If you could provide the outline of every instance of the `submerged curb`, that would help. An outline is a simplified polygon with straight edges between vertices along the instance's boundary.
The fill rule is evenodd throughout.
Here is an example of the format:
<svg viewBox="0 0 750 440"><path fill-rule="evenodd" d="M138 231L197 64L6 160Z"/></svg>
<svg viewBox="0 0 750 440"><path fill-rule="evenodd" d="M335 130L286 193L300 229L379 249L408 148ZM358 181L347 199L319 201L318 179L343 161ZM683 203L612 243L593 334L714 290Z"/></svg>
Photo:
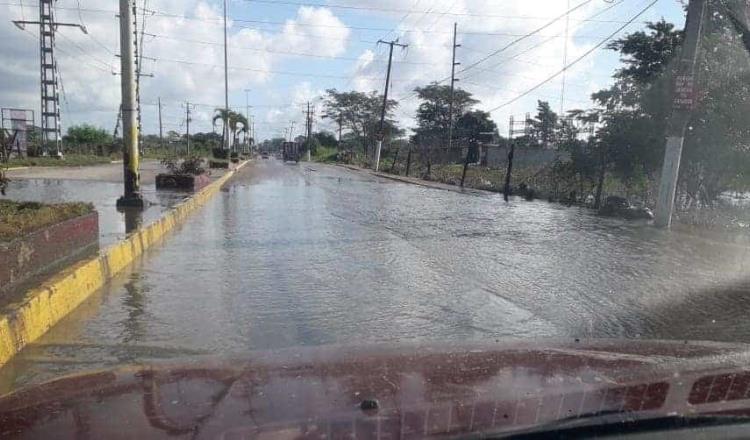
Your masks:
<svg viewBox="0 0 750 440"><path fill-rule="evenodd" d="M147 249L159 242L162 237L186 220L192 212L196 210L214 196L227 181L248 162L243 162L190 198L177 205L152 224L131 234L125 239L100 252L98 256L65 269L43 282L40 286L26 292L21 300L5 307L0 313L0 367L6 363L25 346L43 335L109 280L124 269Z"/></svg>
<svg viewBox="0 0 750 440"><path fill-rule="evenodd" d="M467 187L461 188L462 187L439 182L430 181L417 178L397 175L381 172L377 172L373 170L346 164L338 164L336 165L349 170L366 173L377 177L433 189L448 191L465 194L482 195L496 195L496 192Z"/></svg>

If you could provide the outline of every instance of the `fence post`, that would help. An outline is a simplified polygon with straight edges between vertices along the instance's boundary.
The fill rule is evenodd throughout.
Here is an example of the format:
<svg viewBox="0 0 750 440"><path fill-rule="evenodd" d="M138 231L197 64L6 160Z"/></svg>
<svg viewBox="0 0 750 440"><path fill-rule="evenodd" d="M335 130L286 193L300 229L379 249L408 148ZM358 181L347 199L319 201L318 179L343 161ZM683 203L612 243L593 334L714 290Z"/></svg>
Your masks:
<svg viewBox="0 0 750 440"><path fill-rule="evenodd" d="M390 173L393 174L398 158L400 150L400 148L398 148L394 156L393 162L391 166Z"/></svg>
<svg viewBox="0 0 750 440"><path fill-rule="evenodd" d="M464 164L461 181L461 188L463 188L467 171L469 164L469 159L471 151L471 144L469 144L465 158Z"/></svg>

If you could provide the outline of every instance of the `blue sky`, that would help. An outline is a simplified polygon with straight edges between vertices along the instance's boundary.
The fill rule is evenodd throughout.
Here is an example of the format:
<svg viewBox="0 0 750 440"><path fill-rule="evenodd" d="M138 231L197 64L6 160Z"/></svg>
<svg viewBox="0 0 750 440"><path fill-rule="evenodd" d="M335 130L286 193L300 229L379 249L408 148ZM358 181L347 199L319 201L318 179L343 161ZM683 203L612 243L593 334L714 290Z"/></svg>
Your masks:
<svg viewBox="0 0 750 440"><path fill-rule="evenodd" d="M310 3L293 0L231 0L230 5L230 106L245 112L246 88L259 139L280 135L293 119L302 126L304 102L317 99L326 88L367 90L382 89L385 77L387 49L374 43L381 38L398 38L411 47L395 53L392 96L402 100L397 116L405 127L413 125L412 114L418 102L409 95L414 87L445 78L449 74L452 22L458 22L460 44L458 60L466 67L567 11L567 0L318 0ZM146 32L156 35L144 39L145 54L158 60L145 62L143 70L156 76L143 79L144 127L147 134L158 132L157 99L162 98L165 130L185 131L183 102L196 103L191 131L210 131L213 108L223 103L221 3L212 1L147 0ZM503 106L561 69L567 40L569 62L575 60L647 6L652 0L570 0L571 7L584 3L570 15L568 40L564 38L566 20L558 20L545 29L458 75L460 85L481 100L478 109L495 109L491 114L503 131L510 115L520 116L535 109L537 99L548 100L555 110L561 107L562 76L509 105ZM62 110L64 125L90 122L111 130L115 123L119 99L118 77L111 73L119 69L116 0L80 0L80 14L75 0L58 0L58 19L86 24L89 36L68 28L58 40L58 56L66 97ZM38 48L32 27L25 33L6 22L0 23L3 82L0 86L0 106L38 109ZM565 110L586 107L590 93L610 83L610 75L619 66L617 54L598 49L566 72ZM680 0L660 0L620 34L639 30L645 21L665 18L682 28L684 17ZM37 9L27 0L23 9L12 1L0 4L0 13L10 18L34 18ZM326 121L318 121L318 128L327 128Z"/></svg>

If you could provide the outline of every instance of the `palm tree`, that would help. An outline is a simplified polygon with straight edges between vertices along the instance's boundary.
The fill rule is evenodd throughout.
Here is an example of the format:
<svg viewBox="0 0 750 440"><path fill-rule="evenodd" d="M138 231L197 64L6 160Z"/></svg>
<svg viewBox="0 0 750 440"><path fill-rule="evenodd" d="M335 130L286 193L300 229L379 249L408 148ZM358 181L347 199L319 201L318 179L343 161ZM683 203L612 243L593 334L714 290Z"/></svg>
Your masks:
<svg viewBox="0 0 750 440"><path fill-rule="evenodd" d="M224 148L226 141L226 137L228 129L230 122L232 111L227 109L217 108L214 116L212 122L214 129L216 126L216 121L221 120L223 125L222 134L222 149Z"/></svg>
<svg viewBox="0 0 750 440"><path fill-rule="evenodd" d="M230 111L229 126L233 141L233 145L237 145L238 143L239 132L247 133L248 127L248 122L245 116L240 113ZM239 125L243 126L240 130Z"/></svg>
<svg viewBox="0 0 750 440"><path fill-rule="evenodd" d="M221 120L223 125L222 138L222 147L225 142L225 136L231 135L230 139L233 145L237 143L237 138L238 130L246 132L249 124L245 116L231 110L217 108L212 122L215 128L217 120ZM242 129L238 128L241 123Z"/></svg>

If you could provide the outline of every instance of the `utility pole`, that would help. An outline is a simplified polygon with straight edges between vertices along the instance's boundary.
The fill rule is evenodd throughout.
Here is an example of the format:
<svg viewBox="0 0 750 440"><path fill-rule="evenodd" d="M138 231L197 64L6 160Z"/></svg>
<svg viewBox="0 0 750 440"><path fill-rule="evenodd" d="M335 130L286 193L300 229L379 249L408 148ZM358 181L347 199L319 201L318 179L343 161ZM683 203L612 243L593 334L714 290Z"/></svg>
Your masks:
<svg viewBox="0 0 750 440"><path fill-rule="evenodd" d="M223 0L224 24L224 59L225 93L225 109L228 114L229 111L229 103L228 80L228 56L227 33L227 0ZM228 150L229 148L229 129L227 121L225 121L224 126L224 144L223 149Z"/></svg>
<svg viewBox="0 0 750 440"><path fill-rule="evenodd" d="M375 162L375 171L379 171L380 154L381 156L382 144L385 136L384 129L384 122L387 109L388 97L392 64L393 51L394 45L405 49L409 45L399 44L398 39L388 42L379 39L377 44L389 44L389 57L385 87L383 104L380 121L377 144Z"/></svg>
<svg viewBox="0 0 750 440"><path fill-rule="evenodd" d="M291 127L290 125L289 134L289 142L293 142L294 140L294 136L293 138L294 131L295 121L290 121Z"/></svg>
<svg viewBox="0 0 750 440"><path fill-rule="evenodd" d="M307 158L308 163L311 161L312 131L312 123L313 119L312 115L313 110L311 110L311 104L308 100L307 104L306 117L306 136Z"/></svg>
<svg viewBox="0 0 750 440"><path fill-rule="evenodd" d="M342 135L343 116L340 112L338 119L338 148L341 149Z"/></svg>
<svg viewBox="0 0 750 440"><path fill-rule="evenodd" d="M454 98L455 82L458 81L455 77L455 70L456 66L461 64L456 62L456 49L461 46L456 43L457 39L457 23L454 23L453 44L453 50L451 72L450 100L449 105L449 132L447 145L448 147L448 155L450 155L452 145L454 124L453 120L454 102Z"/></svg>
<svg viewBox="0 0 750 440"><path fill-rule="evenodd" d="M673 87L673 110L667 126L665 154L655 215L655 225L659 227L670 228L674 209L674 203L685 132L695 100L694 89L694 73L705 11L705 0L690 0L688 7L685 29L685 38L679 62L677 75Z"/></svg>
<svg viewBox="0 0 750 440"><path fill-rule="evenodd" d="M185 105L186 111L186 151L188 158L190 155L190 123L192 119L191 118L191 105L188 100Z"/></svg>
<svg viewBox="0 0 750 440"><path fill-rule="evenodd" d="M246 119L249 124L250 120L250 113L249 96L249 92L251 92L251 89L245 89L244 92L245 92L246 102ZM252 132L249 127L246 127L246 134L248 129L249 131L250 129L251 138L255 139L252 137ZM246 139L246 144L250 144L249 143Z"/></svg>
<svg viewBox="0 0 750 440"><path fill-rule="evenodd" d="M62 158L62 132L60 116L60 100L58 88L59 81L58 68L55 53L55 40L57 29L61 27L79 27L84 34L88 33L87 29L81 24L55 22L54 9L55 0L39 0L39 21L16 20L12 22L20 29L24 31L26 25L39 25L40 63L40 84L41 108L40 117L42 152L47 156L53 148L56 157Z"/></svg>
<svg viewBox="0 0 750 440"><path fill-rule="evenodd" d="M158 97L158 112L159 128L159 132L160 146L163 150L164 147L163 136L162 113L162 106L160 97Z"/></svg>
<svg viewBox="0 0 750 440"><path fill-rule="evenodd" d="M529 125L530 115L528 113L525 119L522 123L516 121L512 115L510 116L509 125L509 135L508 140L510 144L508 156L508 162L503 193L505 202L508 202L511 194L511 182L516 141L515 140L516 135L520 135L527 136L529 133ZM515 127L522 124L523 128L519 129Z"/></svg>
<svg viewBox="0 0 750 440"><path fill-rule="evenodd" d="M136 110L134 51L134 35L132 11L129 0L119 0L120 20L120 45L121 77L123 140L124 195L117 202L117 207L129 207L144 208L144 203L140 191L138 130Z"/></svg>

